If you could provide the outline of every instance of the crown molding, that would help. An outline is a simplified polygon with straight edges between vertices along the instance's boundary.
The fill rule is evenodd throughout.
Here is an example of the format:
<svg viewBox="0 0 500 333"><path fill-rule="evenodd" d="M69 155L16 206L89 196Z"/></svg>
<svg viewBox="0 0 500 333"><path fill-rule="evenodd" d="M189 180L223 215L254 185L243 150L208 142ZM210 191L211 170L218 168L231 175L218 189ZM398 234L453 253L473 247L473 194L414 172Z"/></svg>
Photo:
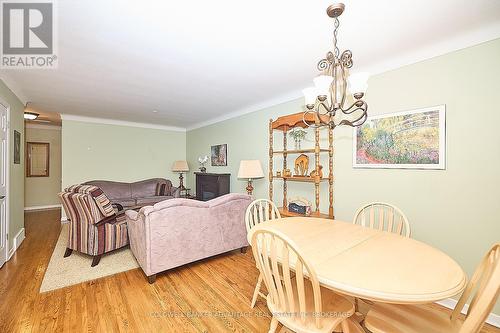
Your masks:
<svg viewBox="0 0 500 333"><path fill-rule="evenodd" d="M471 47L500 38L500 22L496 22L484 27L435 43L429 45L411 53L405 53L373 65L358 68L355 70L361 72L368 71L372 76L400 68L409 65L417 63L460 50ZM208 126L220 122L234 118L266 108L304 97L301 91L294 90L290 92L268 100L224 115L191 125L187 127L188 131Z"/></svg>
<svg viewBox="0 0 500 333"><path fill-rule="evenodd" d="M270 107L288 102L302 97L303 96L301 91L294 90L287 93L267 100L263 102L257 103L252 105L227 114L201 122L195 124L187 127L188 131L204 127L220 122L234 118Z"/></svg>
<svg viewBox="0 0 500 333"><path fill-rule="evenodd" d="M67 114L61 114L61 120L84 122L89 123L94 123L111 125L133 127L142 128L163 130L167 131L171 131L186 132L186 128L162 125L134 122L118 120L102 118L98 118L82 116Z"/></svg>
<svg viewBox="0 0 500 333"><path fill-rule="evenodd" d="M43 124L38 124L26 123L25 126L25 128L32 129L36 129L53 130L61 130L61 126L57 125Z"/></svg>
<svg viewBox="0 0 500 333"><path fill-rule="evenodd" d="M483 44L500 38L500 21L499 21L477 29L433 43L414 51L410 52L402 53L394 57L360 69L359 71L367 71L372 75L376 75L428 60L458 51Z"/></svg>

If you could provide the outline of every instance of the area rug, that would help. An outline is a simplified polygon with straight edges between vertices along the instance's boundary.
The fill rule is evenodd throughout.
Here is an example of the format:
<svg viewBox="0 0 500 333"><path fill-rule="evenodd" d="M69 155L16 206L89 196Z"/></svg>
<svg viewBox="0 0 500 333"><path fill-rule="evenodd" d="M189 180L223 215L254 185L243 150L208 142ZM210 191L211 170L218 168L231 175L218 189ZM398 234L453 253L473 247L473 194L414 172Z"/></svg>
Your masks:
<svg viewBox="0 0 500 333"><path fill-rule="evenodd" d="M139 266L129 247L123 248L102 256L99 264L95 267L91 267L92 257L87 255L81 254L75 251L68 257L63 257L67 244L68 234L67 229L69 224L63 224L61 232L46 271L40 288L40 292L45 292L108 276L140 267Z"/></svg>

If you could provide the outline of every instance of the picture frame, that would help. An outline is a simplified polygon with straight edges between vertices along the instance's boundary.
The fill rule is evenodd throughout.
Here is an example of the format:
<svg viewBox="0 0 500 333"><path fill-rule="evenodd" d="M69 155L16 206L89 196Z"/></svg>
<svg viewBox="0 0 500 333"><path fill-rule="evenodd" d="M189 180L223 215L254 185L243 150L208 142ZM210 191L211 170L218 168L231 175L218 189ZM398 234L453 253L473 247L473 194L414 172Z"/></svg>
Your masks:
<svg viewBox="0 0 500 333"><path fill-rule="evenodd" d="M217 145L211 146L211 165L214 166L227 166L227 144L221 144Z"/></svg>
<svg viewBox="0 0 500 333"><path fill-rule="evenodd" d="M44 142L27 142L26 147L26 177L50 177L50 143Z"/></svg>
<svg viewBox="0 0 500 333"><path fill-rule="evenodd" d="M444 104L435 106L399 112L377 115L369 117L364 124L353 129L353 168L400 169L427 169L444 170L446 166L446 108Z"/></svg>
<svg viewBox="0 0 500 333"><path fill-rule="evenodd" d="M14 130L14 164L20 164L21 160L21 133L16 130Z"/></svg>

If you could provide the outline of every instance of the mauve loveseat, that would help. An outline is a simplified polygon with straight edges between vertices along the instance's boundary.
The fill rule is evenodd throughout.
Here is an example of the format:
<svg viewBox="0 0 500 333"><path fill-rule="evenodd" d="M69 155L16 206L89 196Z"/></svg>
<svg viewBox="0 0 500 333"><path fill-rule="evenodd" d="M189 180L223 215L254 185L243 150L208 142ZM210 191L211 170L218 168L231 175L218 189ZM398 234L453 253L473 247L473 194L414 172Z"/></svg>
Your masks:
<svg viewBox="0 0 500 333"><path fill-rule="evenodd" d="M128 229L131 249L141 267L151 283L155 281L157 273L202 259L237 249L242 249L248 246L244 216L246 210L252 200L251 196L244 194L231 193L205 202L188 199L176 198L141 208L138 212L131 210L126 211Z"/></svg>
<svg viewBox="0 0 500 333"><path fill-rule="evenodd" d="M179 197L179 189L173 186L170 180L159 178L154 178L130 183L100 180L95 180L84 183L84 185L91 185L100 187L113 204L120 204L124 209L133 208L140 206L154 205L155 203L176 197Z"/></svg>

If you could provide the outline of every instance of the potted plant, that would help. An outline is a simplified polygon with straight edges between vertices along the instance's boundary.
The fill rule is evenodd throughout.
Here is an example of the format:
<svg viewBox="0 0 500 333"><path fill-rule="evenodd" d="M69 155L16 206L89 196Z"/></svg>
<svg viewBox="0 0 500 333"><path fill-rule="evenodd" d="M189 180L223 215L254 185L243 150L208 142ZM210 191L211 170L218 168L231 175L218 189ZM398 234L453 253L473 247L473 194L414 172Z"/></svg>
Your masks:
<svg viewBox="0 0 500 333"><path fill-rule="evenodd" d="M296 150L300 150L301 148L301 140L305 139L307 132L306 130L300 127L295 127L290 131L289 135L294 139L295 144L295 148Z"/></svg>

